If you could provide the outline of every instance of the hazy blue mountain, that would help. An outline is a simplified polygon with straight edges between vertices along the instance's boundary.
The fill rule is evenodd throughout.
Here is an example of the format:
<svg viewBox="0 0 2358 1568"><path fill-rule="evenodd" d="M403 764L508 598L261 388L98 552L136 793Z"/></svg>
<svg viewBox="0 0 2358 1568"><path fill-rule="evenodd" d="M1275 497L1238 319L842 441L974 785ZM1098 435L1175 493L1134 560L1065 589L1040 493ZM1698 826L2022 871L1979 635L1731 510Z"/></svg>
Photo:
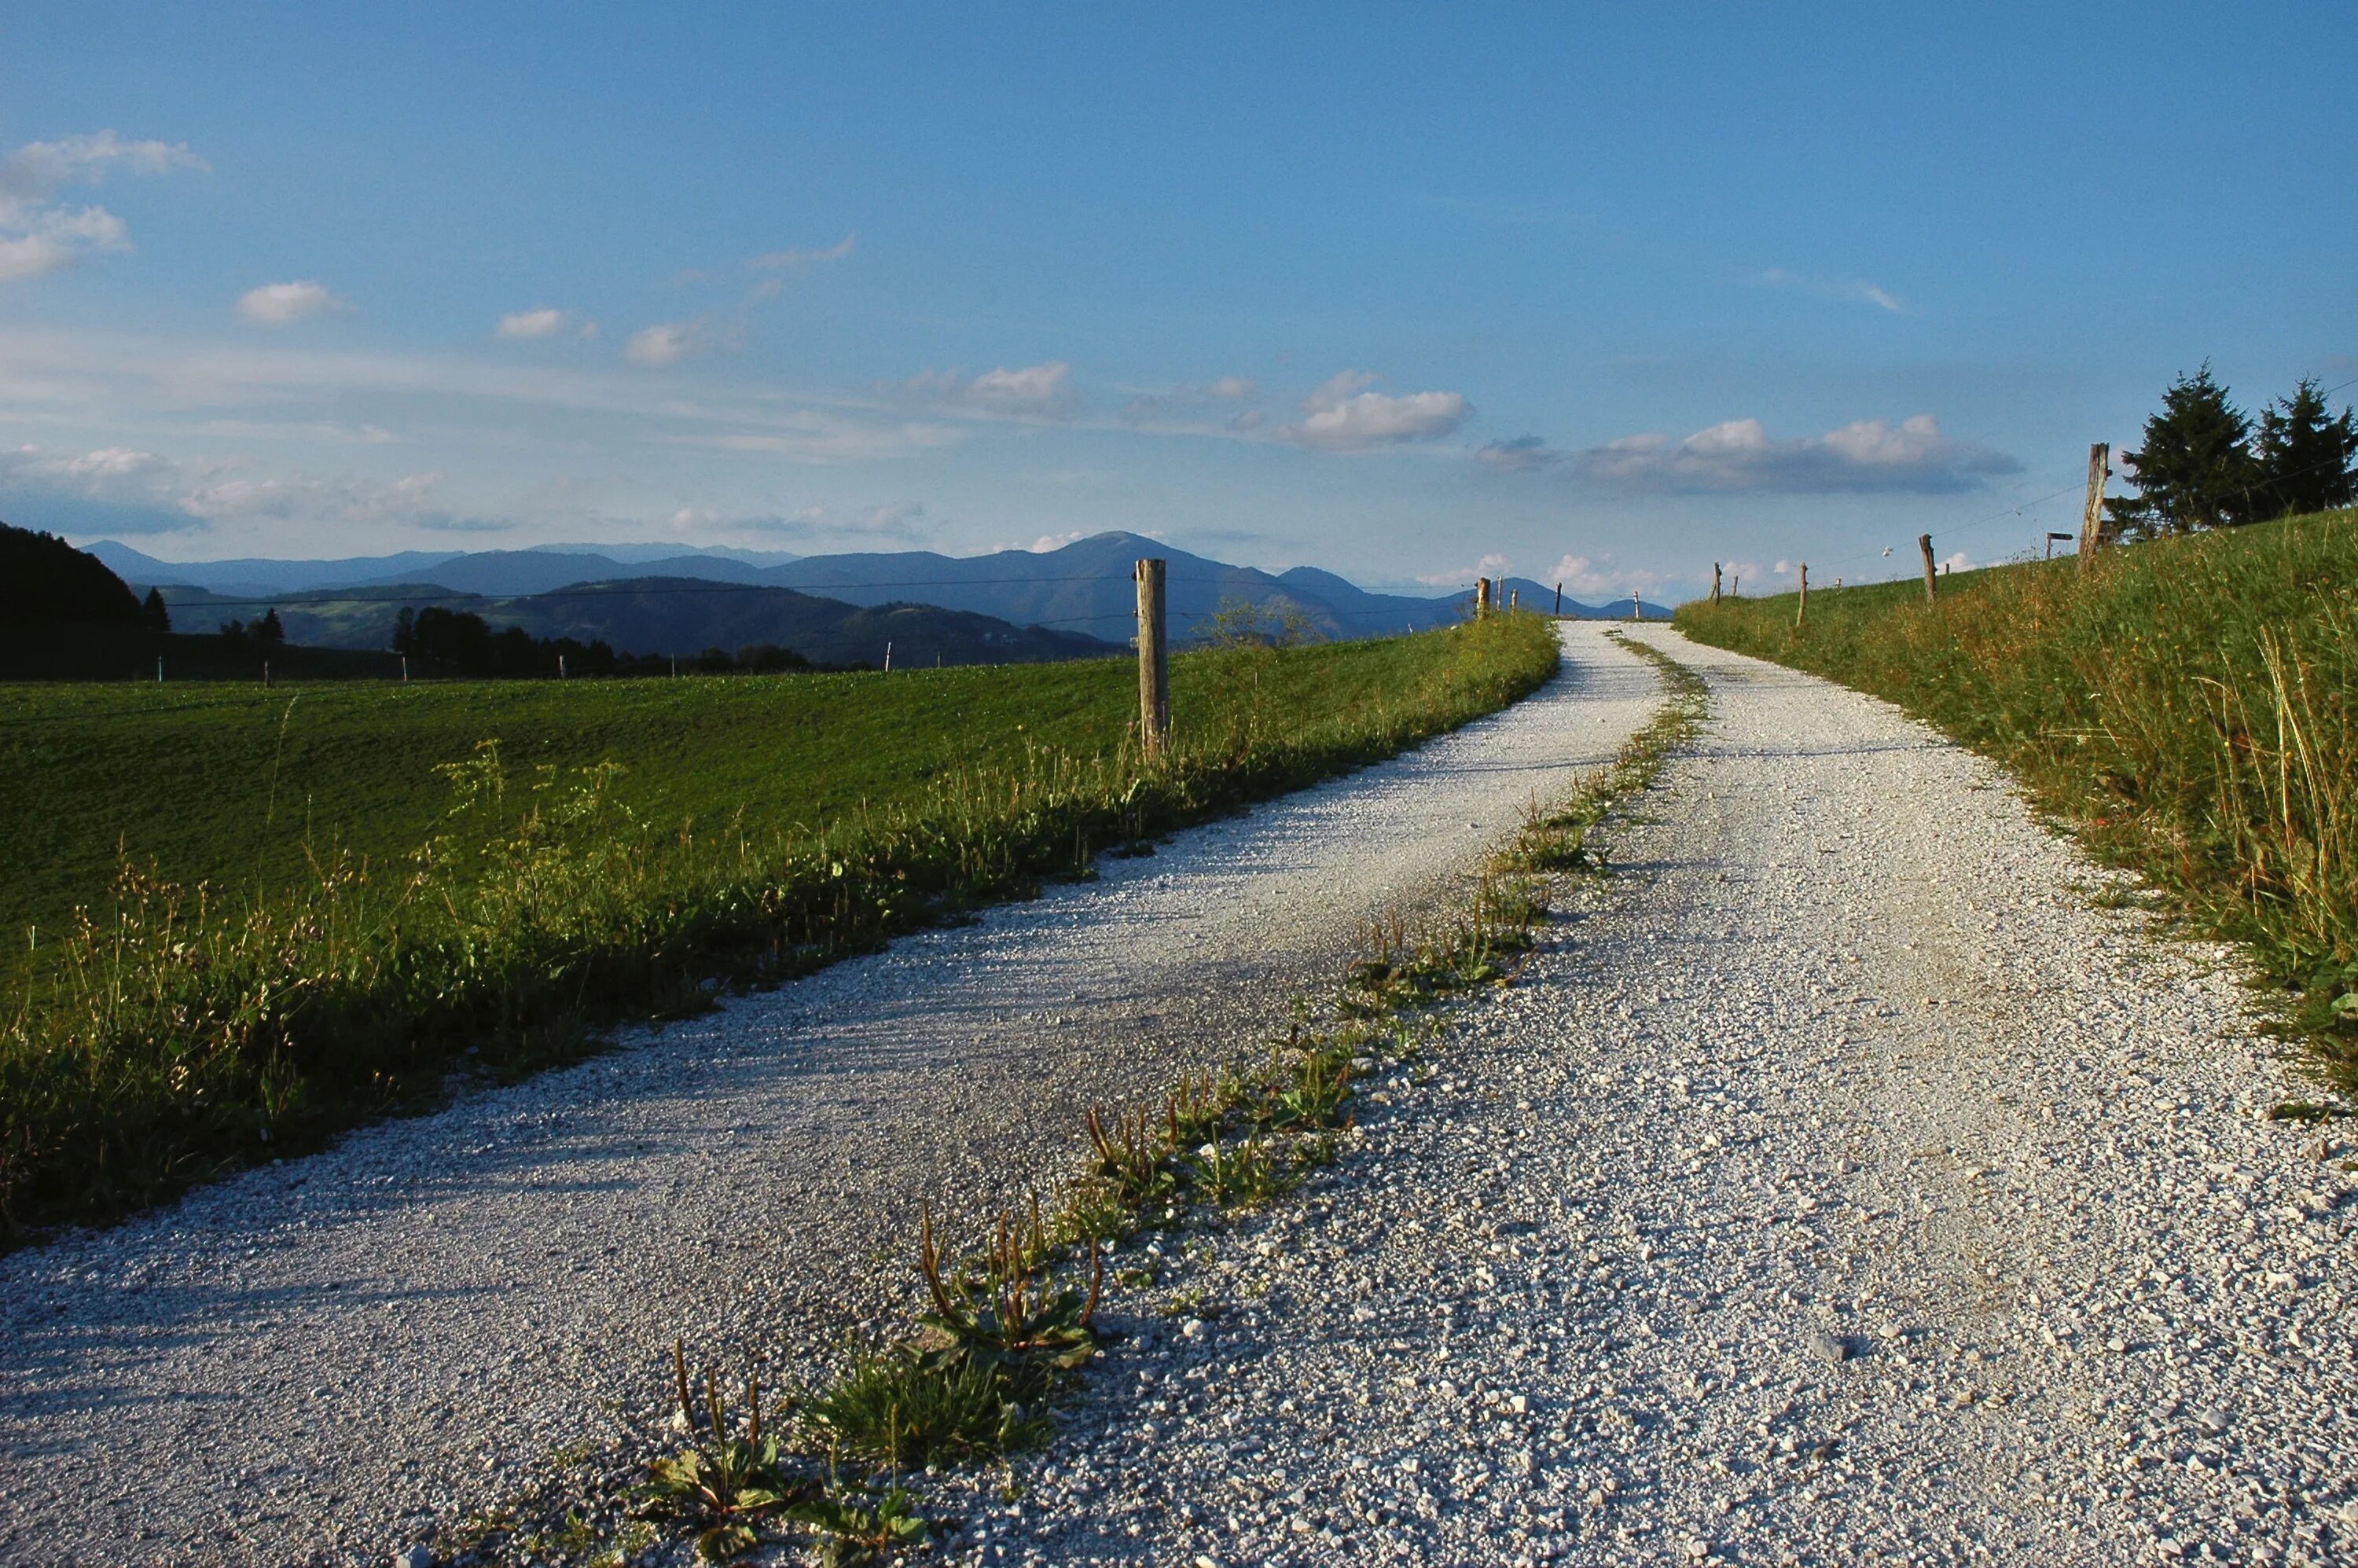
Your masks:
<svg viewBox="0 0 2358 1568"><path fill-rule="evenodd" d="M180 563L159 560L118 541L104 538L85 548L141 591L150 586L183 584L231 595L259 595L347 585L360 581L407 579L457 557L460 552L404 552L391 556L329 560L290 560L246 558Z"/></svg>
<svg viewBox="0 0 2358 1568"><path fill-rule="evenodd" d="M1214 561L1137 535L1111 531L1043 554L1015 549L977 557L951 557L930 552L811 557L763 573L763 580L816 591L859 604L898 600L927 602L1109 638L1127 638L1135 621L1134 561L1144 557L1166 559L1166 603L1174 639L1184 640L1228 602L1249 603L1271 611L1298 611L1321 635L1347 637L1395 629L1392 624L1427 626L1457 619L1445 602L1364 594L1332 574L1299 569L1282 579L1262 571ZM1335 583L1355 595L1340 605L1328 600Z"/></svg>
<svg viewBox="0 0 2358 1568"><path fill-rule="evenodd" d="M1519 589L1520 596L1520 608L1552 613L1555 591L1553 584L1543 584L1526 578L1501 579L1497 589L1502 602ZM1627 620L1630 614L1630 600L1626 597L1593 604L1579 602L1568 595L1563 599L1562 613L1567 618L1598 620ZM1645 619L1670 619L1670 608L1650 601L1643 601Z"/></svg>
<svg viewBox="0 0 2358 1568"><path fill-rule="evenodd" d="M364 589L424 579L456 592L500 596L540 594L578 583L639 576L698 579L721 582L752 583L761 581L763 568L726 557L674 555L650 562L628 564L604 553L568 553L546 549L477 552L444 560L424 573L406 571L350 581L349 586Z"/></svg>

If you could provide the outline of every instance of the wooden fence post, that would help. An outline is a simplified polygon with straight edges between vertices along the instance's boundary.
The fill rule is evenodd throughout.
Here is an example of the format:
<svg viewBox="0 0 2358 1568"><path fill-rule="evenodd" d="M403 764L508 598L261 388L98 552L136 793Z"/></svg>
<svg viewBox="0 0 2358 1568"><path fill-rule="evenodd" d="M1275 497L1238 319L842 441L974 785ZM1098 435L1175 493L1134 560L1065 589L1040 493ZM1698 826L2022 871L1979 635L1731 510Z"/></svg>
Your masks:
<svg viewBox="0 0 2358 1568"><path fill-rule="evenodd" d="M2080 570L2090 570L2094 558L2104 543L2103 508L2104 484L2111 472L2108 466L2109 448L2108 443L2094 443L2091 448L2086 494L2080 546Z"/></svg>
<svg viewBox="0 0 2358 1568"><path fill-rule="evenodd" d="M1510 589L1507 609L1511 612L1519 610L1520 589Z"/></svg>
<svg viewBox="0 0 2358 1568"><path fill-rule="evenodd" d="M1799 600L1797 608L1796 631L1801 629L1805 623L1808 589L1808 569L1805 562L1801 562L1799 570Z"/></svg>
<svg viewBox="0 0 2358 1568"><path fill-rule="evenodd" d="M1927 604L1936 602L1936 569L1931 537L1929 534L1920 535L1919 543L1921 555Z"/></svg>
<svg viewBox="0 0 2358 1568"><path fill-rule="evenodd" d="M1713 566L1713 578L1709 599L1709 602L1715 606L1721 601L1722 563L1714 562Z"/></svg>
<svg viewBox="0 0 2358 1568"><path fill-rule="evenodd" d="M1555 585L1554 595L1554 616L1560 620L1562 614L1563 587L1560 581Z"/></svg>
<svg viewBox="0 0 2358 1568"><path fill-rule="evenodd" d="M1632 620L1643 622L1642 609L1642 604L1638 590L1632 590L1632 603L1633 607Z"/></svg>
<svg viewBox="0 0 2358 1568"><path fill-rule="evenodd" d="M1485 619L1489 611L1492 590L1491 579L1477 578L1475 610L1476 620Z"/></svg>
<svg viewBox="0 0 2358 1568"><path fill-rule="evenodd" d="M1140 729L1143 754L1150 761L1163 756L1170 730L1165 580L1168 562L1161 558L1141 558L1135 563L1139 659Z"/></svg>

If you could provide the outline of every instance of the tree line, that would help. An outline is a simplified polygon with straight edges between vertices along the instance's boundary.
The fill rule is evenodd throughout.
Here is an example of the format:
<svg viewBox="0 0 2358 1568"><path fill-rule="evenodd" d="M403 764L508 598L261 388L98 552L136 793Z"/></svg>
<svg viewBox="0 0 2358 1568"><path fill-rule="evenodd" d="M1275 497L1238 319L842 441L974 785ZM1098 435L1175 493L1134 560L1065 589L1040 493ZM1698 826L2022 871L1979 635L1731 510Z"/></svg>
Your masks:
<svg viewBox="0 0 2358 1568"><path fill-rule="evenodd" d="M535 638L518 625L494 631L480 614L431 605L423 609L402 607L395 618L392 649L420 665L422 672L477 677L546 676L559 674L588 676L656 676L676 672L769 674L816 670L821 667L788 648L766 643L747 645L733 652L712 646L687 658L619 652L600 638L585 643L572 637Z"/></svg>
<svg viewBox="0 0 2358 1568"><path fill-rule="evenodd" d="M2149 537L2249 524L2281 516L2351 506L2358 498L2358 413L2347 407L2334 416L2313 378L2301 380L2291 395L2270 404L2254 418L2236 406L2206 362L2192 376L2180 376L2164 393L2160 410L2147 419L2141 449L2121 453L2139 494L2106 501L2107 517L2122 537Z"/></svg>

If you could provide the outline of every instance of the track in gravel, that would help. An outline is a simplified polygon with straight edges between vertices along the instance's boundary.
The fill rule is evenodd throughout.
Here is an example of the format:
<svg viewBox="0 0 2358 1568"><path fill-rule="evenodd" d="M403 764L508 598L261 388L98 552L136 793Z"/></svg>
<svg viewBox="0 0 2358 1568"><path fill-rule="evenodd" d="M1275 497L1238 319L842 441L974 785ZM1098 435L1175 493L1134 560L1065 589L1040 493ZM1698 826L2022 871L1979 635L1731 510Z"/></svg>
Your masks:
<svg viewBox="0 0 2358 1568"><path fill-rule="evenodd" d="M1625 873L1550 940L1517 987L1466 1007L1427 1088L1396 1079L1367 1108L1361 1149L1285 1206L1212 1235L1213 1258L1166 1270L1165 1288L1208 1288L1228 1312L1177 1328L1143 1314L1098 1373L1055 1452L1023 1465L1022 1503L979 1492L953 1561L1243 1563L2350 1562L2358 1559L2358 1392L2345 1310L2354 1279L2347 1147L2263 1118L2298 1082L2246 1019L2230 954L2171 942L2073 888L2109 881L2038 825L2000 773L1880 703L1804 676L1650 631L1642 634L1708 676L1715 717L1615 843Z"/></svg>
<svg viewBox="0 0 2358 1568"><path fill-rule="evenodd" d="M1293 994L1327 987L1364 917L1454 892L1479 852L1612 753L1656 705L1654 675L1592 627L1568 626L1565 672L1532 697L1405 757L1177 838L1151 859L1101 861L1102 877L851 962L514 1088L471 1098L441 1114L362 1130L329 1153L245 1174L123 1227L0 1260L0 1561L25 1563L379 1561L456 1516L509 1495L553 1446L600 1433L607 1406L652 1410L673 1336L715 1352L763 1345L806 1354L906 1303L908 1239L921 1195L967 1212L1004 1202L1074 1163L1083 1108L1159 1096L1183 1070L1252 1050Z"/></svg>

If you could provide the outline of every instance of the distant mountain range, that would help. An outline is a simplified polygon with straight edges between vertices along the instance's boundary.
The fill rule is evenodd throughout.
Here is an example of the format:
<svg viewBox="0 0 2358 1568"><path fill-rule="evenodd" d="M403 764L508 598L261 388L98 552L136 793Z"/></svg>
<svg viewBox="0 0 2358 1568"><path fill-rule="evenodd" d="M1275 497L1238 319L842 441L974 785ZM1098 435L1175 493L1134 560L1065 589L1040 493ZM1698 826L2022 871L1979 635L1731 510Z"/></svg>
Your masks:
<svg viewBox="0 0 2358 1568"><path fill-rule="evenodd" d="M276 603L296 637L298 612L333 646L384 646L357 639L389 633L393 607L445 601L496 620L512 615L537 635L600 636L633 652L736 645L730 640L779 642L817 660L849 662L765 630L809 619L793 600L815 595L853 606L922 605L1115 643L1126 643L1135 613L1134 561L1143 556L1165 558L1171 629L1183 641L1226 606L1250 605L1269 614L1295 614L1320 636L1349 638L1454 623L1466 612L1470 592L1434 598L1369 592L1330 572L1302 567L1275 574L1211 560L1133 534L1113 531L1046 552L1011 550L965 558L921 551L795 557L780 553L647 546L546 546L514 551L404 555L331 561L162 562L110 539L88 548L140 591L161 585L176 604L216 606L223 616L256 614ZM521 609L521 600L597 585L632 618L591 633L587 593ZM1552 610L1553 587L1513 578L1499 591L1519 590L1527 608ZM1621 619L1626 604L1590 605L1565 599L1563 613L1582 618ZM800 590L787 600L711 592L698 584ZM1647 617L1668 617L1666 607L1647 603ZM169 591L181 586L207 590L202 596Z"/></svg>
<svg viewBox="0 0 2358 1568"><path fill-rule="evenodd" d="M977 613L913 603L860 606L773 586L666 577L574 583L546 593L504 596L454 592L438 584L407 583L296 592L271 599L289 642L310 647L377 650L390 646L399 610L432 606L480 616L493 628L519 627L535 638L603 642L621 654L676 655L685 663L709 647L730 653L762 644L784 647L820 665L880 666L890 657L895 666L1028 663L1120 654L1125 645L1057 629L1019 625ZM162 589L177 628L206 632L231 619L251 620L258 612L253 600L177 586Z"/></svg>

